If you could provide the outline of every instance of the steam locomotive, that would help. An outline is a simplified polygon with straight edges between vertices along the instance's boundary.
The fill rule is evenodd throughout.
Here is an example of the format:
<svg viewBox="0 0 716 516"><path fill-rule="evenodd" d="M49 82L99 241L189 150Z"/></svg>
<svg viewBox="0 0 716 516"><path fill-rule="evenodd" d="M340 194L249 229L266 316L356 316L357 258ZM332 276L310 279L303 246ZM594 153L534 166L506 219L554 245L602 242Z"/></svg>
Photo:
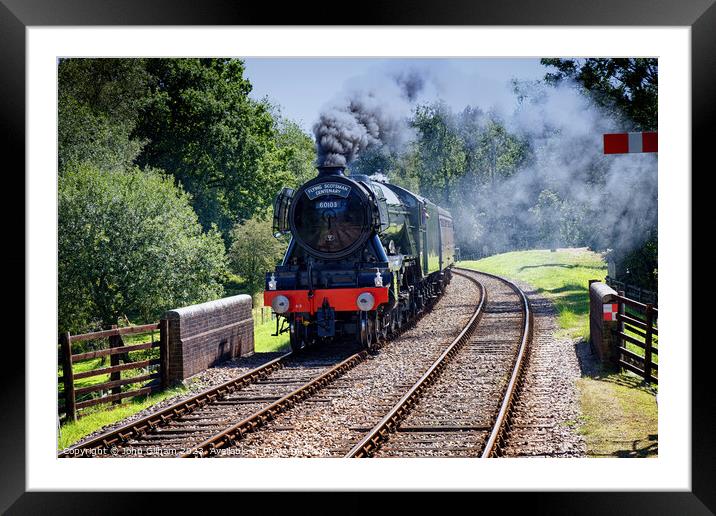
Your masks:
<svg viewBox="0 0 716 516"><path fill-rule="evenodd" d="M318 175L295 190L284 188L275 199L273 227L275 237L290 233L291 239L282 263L266 275L264 306L271 306L277 317L276 335L289 331L291 348L296 352L309 345L341 338L355 339L371 352L381 340L386 338L415 317L437 298L451 279L451 267L454 262L453 220L449 212L424 198L396 185L376 181L364 175L345 175L344 166L320 166Z"/></svg>

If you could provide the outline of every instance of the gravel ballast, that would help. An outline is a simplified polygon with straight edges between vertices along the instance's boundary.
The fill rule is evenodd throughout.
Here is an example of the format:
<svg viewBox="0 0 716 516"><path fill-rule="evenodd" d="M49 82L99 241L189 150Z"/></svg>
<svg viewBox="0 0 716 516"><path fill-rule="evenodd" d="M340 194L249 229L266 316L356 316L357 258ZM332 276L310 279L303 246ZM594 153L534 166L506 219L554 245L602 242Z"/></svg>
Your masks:
<svg viewBox="0 0 716 516"><path fill-rule="evenodd" d="M571 339L558 337L557 312L552 302L524 283L517 283L529 298L534 315L535 330L522 389L514 409L511 429L504 452L506 457L586 457L586 445L582 436L578 433L580 412L576 381L581 375L574 343Z"/></svg>
<svg viewBox="0 0 716 516"><path fill-rule="evenodd" d="M379 353L365 361L319 392L314 403L303 403L277 418L260 431L249 435L223 454L228 457L342 457L365 432L372 427L422 374L466 324L479 302L479 290L475 284L465 278L455 275L443 296L417 324L381 349Z"/></svg>

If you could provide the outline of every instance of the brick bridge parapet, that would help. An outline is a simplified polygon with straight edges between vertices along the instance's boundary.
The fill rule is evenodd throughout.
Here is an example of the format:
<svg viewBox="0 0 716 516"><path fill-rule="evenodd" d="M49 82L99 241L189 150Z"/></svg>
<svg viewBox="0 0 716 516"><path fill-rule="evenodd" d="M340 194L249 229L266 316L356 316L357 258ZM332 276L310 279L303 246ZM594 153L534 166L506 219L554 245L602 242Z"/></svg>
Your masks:
<svg viewBox="0 0 716 516"><path fill-rule="evenodd" d="M204 303L168 311L163 316L168 322L168 379L171 383L179 381L226 360L252 355L254 351L254 324L252 314L252 298L248 295L238 295Z"/></svg>

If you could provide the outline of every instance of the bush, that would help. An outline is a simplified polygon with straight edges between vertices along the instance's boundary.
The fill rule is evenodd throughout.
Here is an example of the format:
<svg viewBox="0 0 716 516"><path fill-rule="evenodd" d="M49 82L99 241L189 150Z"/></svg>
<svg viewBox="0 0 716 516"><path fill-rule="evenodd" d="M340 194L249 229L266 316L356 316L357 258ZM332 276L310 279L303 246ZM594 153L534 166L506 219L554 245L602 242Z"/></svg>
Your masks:
<svg viewBox="0 0 716 516"><path fill-rule="evenodd" d="M272 224L269 218L257 216L235 226L231 233L232 243L228 253L232 270L242 277L245 288L252 297L264 290L265 282L265 273L271 271L282 258L288 246L284 240L275 238L272 234Z"/></svg>
<svg viewBox="0 0 716 516"><path fill-rule="evenodd" d="M124 316L144 322L156 320L164 310L217 298L223 294L222 279L226 271L226 260L223 242L216 228L204 233L190 204L190 197L173 183L172 179L157 171L145 171L135 168L125 171L103 172L91 164L69 166L58 181L58 250L59 330L74 332L116 324L118 318Z"/></svg>

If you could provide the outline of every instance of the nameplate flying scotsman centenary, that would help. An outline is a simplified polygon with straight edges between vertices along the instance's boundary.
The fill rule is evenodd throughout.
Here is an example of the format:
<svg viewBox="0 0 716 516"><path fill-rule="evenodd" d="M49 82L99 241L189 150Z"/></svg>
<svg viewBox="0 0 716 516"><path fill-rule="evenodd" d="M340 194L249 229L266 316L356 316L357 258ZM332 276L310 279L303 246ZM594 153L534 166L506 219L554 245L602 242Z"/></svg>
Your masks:
<svg viewBox="0 0 716 516"><path fill-rule="evenodd" d="M339 183L330 182L328 183L320 183L306 189L306 194L310 200L313 200L320 196L333 195L339 196L345 198L350 194L351 186Z"/></svg>

